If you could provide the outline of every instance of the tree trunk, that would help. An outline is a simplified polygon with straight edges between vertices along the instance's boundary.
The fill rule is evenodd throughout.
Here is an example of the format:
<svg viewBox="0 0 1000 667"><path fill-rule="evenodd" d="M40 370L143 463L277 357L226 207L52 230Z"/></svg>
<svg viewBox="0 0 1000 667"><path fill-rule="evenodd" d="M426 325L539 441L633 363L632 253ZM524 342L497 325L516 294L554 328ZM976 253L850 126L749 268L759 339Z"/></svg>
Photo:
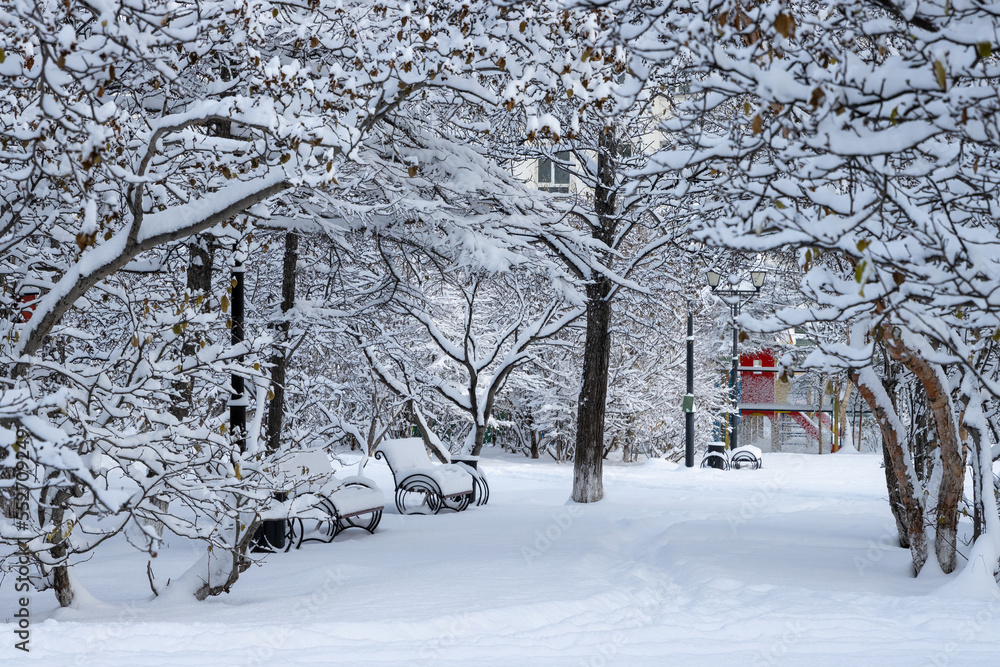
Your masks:
<svg viewBox="0 0 1000 667"><path fill-rule="evenodd" d="M56 598L61 607L67 607L71 606L75 596L69 575L69 565L65 564L57 565L53 570L53 586ZM64 546L52 547L51 554L53 558L63 558L66 554L66 550Z"/></svg>
<svg viewBox="0 0 1000 667"><path fill-rule="evenodd" d="M487 428L486 426L477 424L474 428L475 432L474 439L474 444L471 453L474 456L479 456L484 445Z"/></svg>
<svg viewBox="0 0 1000 667"><path fill-rule="evenodd" d="M836 434L838 445L838 451L844 448L844 441L843 432L849 431L847 414L848 406L851 393L854 385L846 378L840 386L838 395L839 399L837 414ZM860 443L857 443L856 447L860 452Z"/></svg>
<svg viewBox="0 0 1000 667"><path fill-rule="evenodd" d="M406 402L406 409L409 414L406 423L411 425L407 437L412 433L412 426L416 426L420 437L421 437L428 452L436 458L442 463L450 463L450 454L436 436L433 436L429 425L424 417L412 400Z"/></svg>
<svg viewBox="0 0 1000 667"><path fill-rule="evenodd" d="M966 453L965 445L960 442L949 390L945 385L936 367L905 346L896 329L886 334L886 346L891 356L904 364L918 380L925 393L936 435L940 469L934 518L935 532L935 552L940 566L946 574L954 571L956 564L957 533L959 518L958 508L963 494Z"/></svg>
<svg viewBox="0 0 1000 667"><path fill-rule="evenodd" d="M536 430L533 416L530 412L527 416L527 424L528 434L530 441L530 457L533 459L538 459L540 455L541 434Z"/></svg>
<svg viewBox="0 0 1000 667"><path fill-rule="evenodd" d="M899 545L903 548L910 548L909 533L906 524L906 509L901 496L894 466L888 447L882 447L885 476L890 506L895 520L899 538Z"/></svg>
<svg viewBox="0 0 1000 667"><path fill-rule="evenodd" d="M991 476L992 470L983 471L980 462L982 458L982 442L980 429L964 424L963 429L963 442L967 444L968 436L972 438L973 464L972 484L973 488L973 543L980 538L985 528L984 493L992 491ZM964 397L967 409L968 397ZM963 420L965 411L963 409Z"/></svg>
<svg viewBox="0 0 1000 667"><path fill-rule="evenodd" d="M875 416L882 434L884 454L891 465L886 466L886 477L892 511L900 531L900 544L906 539L910 549L915 569L918 574L928 557L928 546L924 526L924 513L906 463L904 450L900 440L902 433L898 432L902 427L891 405L883 404L891 395L892 387L886 387L880 383L871 387L859 371L850 371L851 379ZM873 370L869 368L867 373L873 383L878 382ZM898 497L898 504L893 502L893 496ZM881 394L883 401L878 400Z"/></svg>
<svg viewBox="0 0 1000 667"><path fill-rule="evenodd" d="M972 462L972 474L975 497L973 550L978 551L980 538L992 543L993 549L988 548L983 555L991 558L992 562L986 562L987 567L991 567L994 575L1000 571L1000 563L997 555L1000 550L1000 516L997 505L998 490L994 479L989 437L980 430L985 417L982 411L983 406L980 398L974 394L976 382L975 378L967 378L963 385L962 399L963 407L960 419L961 427L960 435L964 444L971 437L974 456ZM976 556L969 554L970 561L976 560ZM969 420L970 409L975 415ZM971 382L971 386L967 386L965 382Z"/></svg>
<svg viewBox="0 0 1000 667"><path fill-rule="evenodd" d="M73 602L75 595L69 573L69 565L65 562L70 550L67 544L69 529L64 525L66 505L72 496L71 491L65 488L61 488L56 492L52 501L49 520L55 527L54 531L47 536L46 542L53 545L49 551L48 558L58 563L52 569L52 585L57 600L61 607L69 607Z"/></svg>
<svg viewBox="0 0 1000 667"><path fill-rule="evenodd" d="M605 274L596 274L586 288L586 338L583 362L583 377L579 396L573 491L572 497L575 502L587 503L601 500L603 496L603 475L604 435L611 341L611 281ZM599 135L597 178L594 200L594 207L598 224L592 230L593 237L609 247L613 247L617 228L616 165L620 150L613 127L609 127ZM605 261L610 262L611 257L607 254Z"/></svg>
<svg viewBox="0 0 1000 667"><path fill-rule="evenodd" d="M281 311L283 316L282 321L277 325L278 335L273 354L269 360L271 367L271 385L272 397L268 406L266 439L268 451L272 453L278 450L281 443L285 401L285 389L288 367L291 355L289 336L290 323L286 319L287 314L295 305L295 274L297 266L299 237L296 232L288 231L285 236L285 250L283 259Z"/></svg>
<svg viewBox="0 0 1000 667"><path fill-rule="evenodd" d="M573 493L573 501L584 503L600 501L603 496L602 470L607 391L611 342L610 328L611 320L611 305L607 298L611 285L610 280L602 276L587 288L587 318L586 339L583 364L583 378L578 401L578 411Z"/></svg>
<svg viewBox="0 0 1000 667"><path fill-rule="evenodd" d="M253 537L262 523L261 519L256 519L240 533L238 520L237 527L236 539L232 549L226 553L226 557L231 559L225 581L221 583L213 583L210 576L195 592L195 598L200 601L212 596L228 593L239 577L252 563L246 556L251 544Z"/></svg>
<svg viewBox="0 0 1000 667"><path fill-rule="evenodd" d="M200 296L204 297L200 308L203 312L209 305L208 296L211 292L215 244L213 239L206 235L199 235L188 244L189 256L187 270L187 289L191 298L196 300ZM193 406L194 383L192 379L188 378L173 382L173 399L168 411L179 420L183 421L190 416ZM198 345L192 338L187 338L181 346L181 359L193 356L197 353Z"/></svg>

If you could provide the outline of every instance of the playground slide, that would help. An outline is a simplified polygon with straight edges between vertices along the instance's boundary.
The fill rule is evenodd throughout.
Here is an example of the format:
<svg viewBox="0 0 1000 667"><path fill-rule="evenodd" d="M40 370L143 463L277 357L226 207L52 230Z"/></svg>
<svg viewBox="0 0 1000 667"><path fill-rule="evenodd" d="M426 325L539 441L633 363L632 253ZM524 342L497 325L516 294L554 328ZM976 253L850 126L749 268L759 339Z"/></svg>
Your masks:
<svg viewBox="0 0 1000 667"><path fill-rule="evenodd" d="M795 422L799 424L811 439L815 441L819 441L819 435L815 421L809 418L802 412L789 412L788 414ZM823 424L828 430L826 441L828 444L832 438L832 426L830 417L825 413L821 413L821 419Z"/></svg>

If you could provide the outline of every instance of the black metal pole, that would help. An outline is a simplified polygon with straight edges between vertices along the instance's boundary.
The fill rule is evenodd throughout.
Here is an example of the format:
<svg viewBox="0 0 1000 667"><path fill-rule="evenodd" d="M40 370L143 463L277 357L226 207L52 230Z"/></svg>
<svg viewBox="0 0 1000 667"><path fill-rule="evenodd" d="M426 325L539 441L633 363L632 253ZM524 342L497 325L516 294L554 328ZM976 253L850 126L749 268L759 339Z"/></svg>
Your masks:
<svg viewBox="0 0 1000 667"><path fill-rule="evenodd" d="M736 300L732 305L733 326L732 341L732 363L730 377L730 385L731 407L730 420L731 430L729 443L731 452L738 447L738 425L739 419L738 396L737 388L738 386L738 364L739 360L738 345L738 332L736 319L739 315L740 307L738 295Z"/></svg>
<svg viewBox="0 0 1000 667"><path fill-rule="evenodd" d="M855 444L857 451L861 452L861 431L862 421L861 423L862 416L861 409L861 405L856 396L856 406L857 404L856 412L857 434L857 439Z"/></svg>
<svg viewBox="0 0 1000 667"><path fill-rule="evenodd" d="M817 420L818 454L823 455L822 421L823 407L823 392L822 377L819 380L818 394L819 398L818 401Z"/></svg>
<svg viewBox="0 0 1000 667"><path fill-rule="evenodd" d="M687 409L685 415L685 465L690 468L694 466L694 377L694 351L693 318L689 303L688 305L686 358L687 364Z"/></svg>
<svg viewBox="0 0 1000 667"><path fill-rule="evenodd" d="M236 259L232 270L231 329L231 342L234 347L241 345L245 339L244 327L245 321L244 278L244 269L242 261ZM241 452L246 452L246 410L247 402L244 378L237 373L233 373L231 378L232 392L230 403L230 430L236 438ZM239 362L243 362L244 354L238 357Z"/></svg>

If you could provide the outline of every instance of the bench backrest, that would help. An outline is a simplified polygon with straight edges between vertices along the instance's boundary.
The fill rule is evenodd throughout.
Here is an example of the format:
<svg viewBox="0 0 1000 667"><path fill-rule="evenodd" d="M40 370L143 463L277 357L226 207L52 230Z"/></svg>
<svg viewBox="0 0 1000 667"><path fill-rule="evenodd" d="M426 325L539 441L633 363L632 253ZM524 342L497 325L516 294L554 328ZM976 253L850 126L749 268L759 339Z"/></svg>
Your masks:
<svg viewBox="0 0 1000 667"><path fill-rule="evenodd" d="M334 476L333 469L326 453L321 450L304 450L296 452L280 461L278 465L279 473L296 492L306 492L311 487L320 487Z"/></svg>
<svg viewBox="0 0 1000 667"><path fill-rule="evenodd" d="M416 469L425 469L433 466L428 456L423 440L418 437L400 439L392 439L384 440L377 449L382 453L394 475L402 474L405 478L405 471Z"/></svg>

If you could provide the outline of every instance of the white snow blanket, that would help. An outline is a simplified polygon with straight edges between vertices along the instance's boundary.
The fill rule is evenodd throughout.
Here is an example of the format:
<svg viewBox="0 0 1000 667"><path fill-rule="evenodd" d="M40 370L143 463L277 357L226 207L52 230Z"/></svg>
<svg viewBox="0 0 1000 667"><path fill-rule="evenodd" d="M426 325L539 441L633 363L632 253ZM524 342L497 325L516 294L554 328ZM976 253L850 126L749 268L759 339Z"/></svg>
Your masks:
<svg viewBox="0 0 1000 667"><path fill-rule="evenodd" d="M488 454L481 462L496 493L480 511L427 516L386 514L376 535L346 533L334 545L307 544L299 551L268 555L261 565L245 571L229 595L200 602L176 595L150 600L145 557L118 538L74 570L89 594L81 594L79 608L58 610L52 592L30 594L31 653L14 649L17 595L12 574L0 581L0 665L119 667L246 667L288 665L550 666L787 666L832 667L995 666L1000 652L1000 591L973 577L973 589L945 585L961 579L932 572L914 579L908 551L898 548L879 455L832 456L769 454L767 466L749 476L658 461L636 465L605 464L605 500L585 506L569 502L573 466ZM204 547L174 540L151 562L157 578L178 577L197 561ZM385 463L372 461L365 470L384 488L393 481Z"/></svg>

